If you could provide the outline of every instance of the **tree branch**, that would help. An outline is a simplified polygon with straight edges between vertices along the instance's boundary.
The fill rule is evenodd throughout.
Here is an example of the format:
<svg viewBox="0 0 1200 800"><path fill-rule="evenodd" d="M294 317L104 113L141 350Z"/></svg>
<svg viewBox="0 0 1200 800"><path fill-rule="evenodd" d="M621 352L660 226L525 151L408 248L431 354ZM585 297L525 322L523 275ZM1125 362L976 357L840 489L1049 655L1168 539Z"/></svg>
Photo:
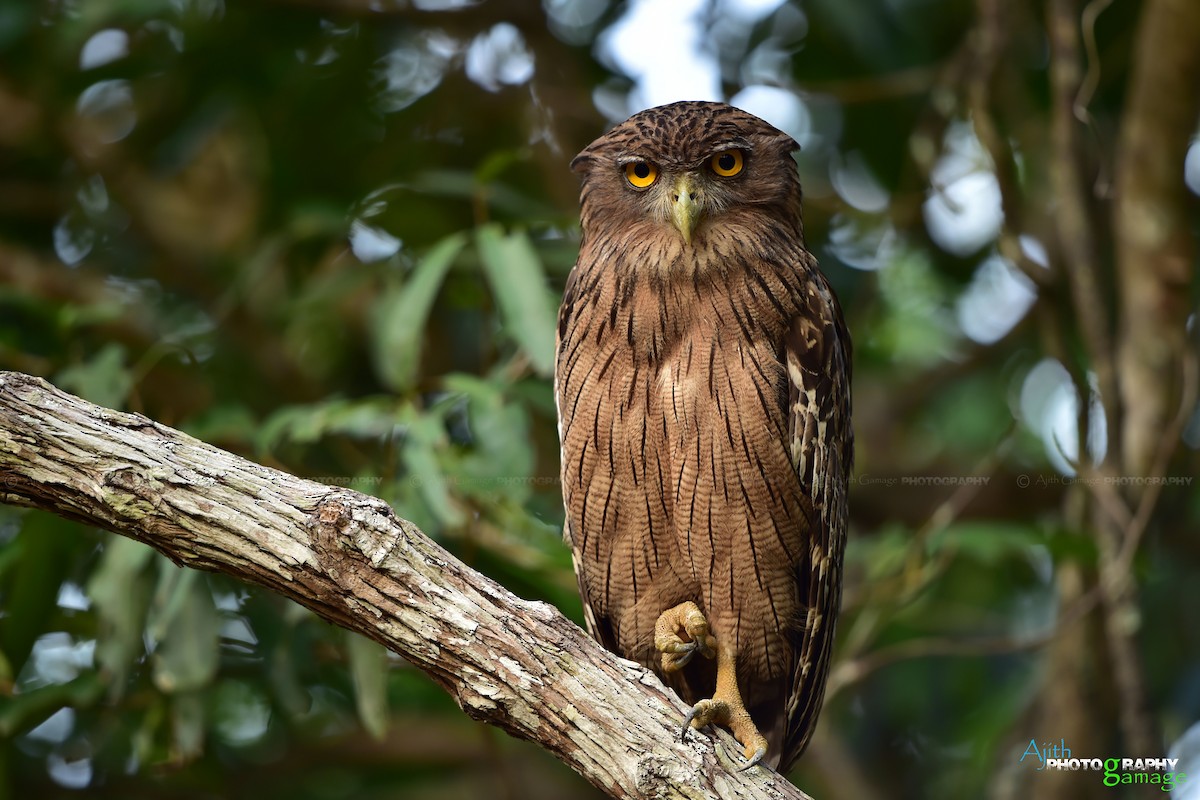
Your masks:
<svg viewBox="0 0 1200 800"><path fill-rule="evenodd" d="M1116 167L1116 198L1112 218L1119 285L1121 342L1118 358L1124 418L1122 447L1127 475L1154 475L1156 455L1181 398L1182 363L1187 356L1186 321L1191 309L1191 292L1196 248L1189 221L1187 192L1183 178L1185 156L1200 115L1200 5L1191 0L1151 0L1142 11L1122 121ZM1170 452L1178 447L1178 432L1167 442Z"/></svg>
<svg viewBox="0 0 1200 800"><path fill-rule="evenodd" d="M1117 434L1120 411L1108 306L1102 288L1103 282L1082 163L1083 148L1075 103L1083 79L1078 0L1051 0L1047 8L1047 25L1050 47L1050 74L1052 93L1051 137L1052 151L1051 172L1052 186L1058 203L1056 217L1058 237L1080 333L1105 413L1106 438L1105 465L1119 463L1115 455L1121 443ZM1087 459L1086 433L1092 413L1088 383L1084 378L1078 385L1081 406L1080 461Z"/></svg>
<svg viewBox="0 0 1200 800"><path fill-rule="evenodd" d="M1189 227L1183 170L1186 153L1200 113L1200 6L1191 0L1150 0L1141 12L1121 126L1116 168L1116 201L1112 209L1119 305L1120 343L1117 355L1122 411L1121 453L1125 476L1156 476L1165 474L1172 454L1179 448L1182 429L1195 404L1195 354L1186 337L1196 248ZM1114 545L1100 549L1101 580L1107 596L1112 598L1106 620L1114 664L1114 678L1121 698L1122 726L1131 751L1157 744L1156 730L1144 703L1145 682L1135 650L1136 592L1131 563L1158 497L1158 487L1129 491L1138 510L1122 533L1119 553Z"/></svg>
<svg viewBox="0 0 1200 800"><path fill-rule="evenodd" d="M1123 456L1122 424L1128 430L1123 401L1131 395L1119 393L1116 355L1110 334L1110 312L1101 287L1101 268L1094 239L1097 229L1090 215L1081 165L1080 115L1079 98L1083 84L1079 0L1051 0L1046 16L1051 49L1050 71L1053 94L1052 137L1055 154L1053 177L1058 201L1058 227L1079 328L1095 378L1104 413L1106 449L1097 474L1107 478L1129 463ZM1135 576L1119 572L1122 531L1110 509L1112 499L1099 494L1089 523L1094 529L1098 553L1104 633L1117 692L1118 710L1125 747L1134 752L1154 748L1156 739L1146 707L1144 675L1136 641L1137 595ZM1092 414L1088 381L1080 380L1077 389L1081 404L1079 462L1085 466L1089 460L1087 432L1091 430Z"/></svg>
<svg viewBox="0 0 1200 800"><path fill-rule="evenodd" d="M257 465L138 415L101 408L21 373L0 372L0 501L41 509L144 542L181 565L220 572L270 589L304 605L328 621L377 640L429 674L454 697L468 715L543 746L599 788L618 798L771 798L804 800L808 797L770 769L736 772L738 745L725 731L691 733L681 742L680 727L688 708L646 669L608 653L550 605L522 600L460 562L376 498L314 482Z"/></svg>

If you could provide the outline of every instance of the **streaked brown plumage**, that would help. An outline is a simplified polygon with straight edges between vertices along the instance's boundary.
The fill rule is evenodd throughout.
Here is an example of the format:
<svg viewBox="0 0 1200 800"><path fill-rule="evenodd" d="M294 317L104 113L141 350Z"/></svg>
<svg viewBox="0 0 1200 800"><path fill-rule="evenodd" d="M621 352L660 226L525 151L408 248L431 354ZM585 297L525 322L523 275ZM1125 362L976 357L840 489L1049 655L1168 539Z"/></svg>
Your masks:
<svg viewBox="0 0 1200 800"><path fill-rule="evenodd" d="M729 726L752 758L786 769L807 745L821 705L839 602L846 527L846 493L853 448L850 420L850 342L836 298L804 244L794 140L757 118L721 103L684 102L642 111L592 143L571 164L582 177L582 245L560 309L556 393L559 413L566 525L590 631L606 648L653 668L687 702L697 704L693 726L711 722Z"/></svg>

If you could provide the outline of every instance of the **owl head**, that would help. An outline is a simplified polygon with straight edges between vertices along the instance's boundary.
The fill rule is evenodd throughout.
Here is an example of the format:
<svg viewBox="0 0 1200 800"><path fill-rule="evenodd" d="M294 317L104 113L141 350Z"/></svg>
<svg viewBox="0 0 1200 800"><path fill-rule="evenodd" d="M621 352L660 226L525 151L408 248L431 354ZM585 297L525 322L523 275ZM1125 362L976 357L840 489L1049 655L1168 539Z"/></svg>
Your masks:
<svg viewBox="0 0 1200 800"><path fill-rule="evenodd" d="M785 225L789 233L800 234L800 185L792 152L799 148L794 140L758 117L723 103L685 101L648 109L629 118L589 145L571 162L572 169L583 176L581 199L584 236L591 231L620 231L647 236L673 235L683 248L700 245L718 233L724 238L737 237L743 227L758 230L770 225Z"/></svg>

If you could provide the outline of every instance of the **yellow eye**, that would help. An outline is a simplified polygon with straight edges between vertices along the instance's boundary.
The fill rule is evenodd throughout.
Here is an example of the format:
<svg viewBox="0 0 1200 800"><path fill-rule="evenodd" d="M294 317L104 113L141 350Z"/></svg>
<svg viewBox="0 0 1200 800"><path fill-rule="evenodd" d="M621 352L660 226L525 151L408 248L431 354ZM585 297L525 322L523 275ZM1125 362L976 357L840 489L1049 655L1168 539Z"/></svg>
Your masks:
<svg viewBox="0 0 1200 800"><path fill-rule="evenodd" d="M743 153L737 149L731 149L714 155L710 160L711 169L720 177L733 177L742 171L744 164Z"/></svg>
<svg viewBox="0 0 1200 800"><path fill-rule="evenodd" d="M643 161L636 161L626 165L625 170L625 174L628 181L633 187L640 189L644 189L652 185L656 180L658 176L658 169L653 164Z"/></svg>

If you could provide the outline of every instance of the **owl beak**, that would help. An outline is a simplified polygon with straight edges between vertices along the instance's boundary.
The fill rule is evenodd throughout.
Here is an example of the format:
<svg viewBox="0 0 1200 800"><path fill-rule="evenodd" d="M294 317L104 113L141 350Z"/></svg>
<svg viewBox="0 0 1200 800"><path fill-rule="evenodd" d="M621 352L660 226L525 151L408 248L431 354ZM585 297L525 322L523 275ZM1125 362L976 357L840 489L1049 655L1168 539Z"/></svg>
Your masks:
<svg viewBox="0 0 1200 800"><path fill-rule="evenodd" d="M672 193L671 218L674 225L681 235L686 245L690 244L692 235L701 218L703 209L701 204L696 202L698 194L691 177L687 175L683 175L676 180Z"/></svg>

